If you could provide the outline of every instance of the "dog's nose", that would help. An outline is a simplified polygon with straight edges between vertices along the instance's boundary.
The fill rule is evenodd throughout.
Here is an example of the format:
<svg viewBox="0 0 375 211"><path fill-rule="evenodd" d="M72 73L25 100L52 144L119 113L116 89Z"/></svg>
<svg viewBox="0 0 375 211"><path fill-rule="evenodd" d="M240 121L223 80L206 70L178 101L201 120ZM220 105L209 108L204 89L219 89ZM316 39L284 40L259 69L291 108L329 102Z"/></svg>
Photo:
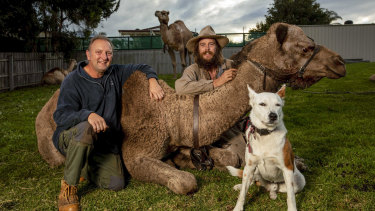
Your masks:
<svg viewBox="0 0 375 211"><path fill-rule="evenodd" d="M271 122L272 120L272 122L276 120L278 119L276 118L278 118L276 113L272 112L269 114L269 118Z"/></svg>

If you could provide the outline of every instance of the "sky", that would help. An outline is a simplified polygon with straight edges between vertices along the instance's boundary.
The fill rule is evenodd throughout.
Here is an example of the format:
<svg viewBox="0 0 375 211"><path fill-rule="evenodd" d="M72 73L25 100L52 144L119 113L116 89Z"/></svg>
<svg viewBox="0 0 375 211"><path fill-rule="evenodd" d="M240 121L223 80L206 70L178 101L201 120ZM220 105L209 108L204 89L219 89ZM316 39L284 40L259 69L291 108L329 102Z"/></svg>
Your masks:
<svg viewBox="0 0 375 211"><path fill-rule="evenodd" d="M156 10L169 10L169 25L177 20L182 20L188 28L192 31L198 32L207 25L211 25L217 33L237 33L248 32L249 28L254 28L257 22L264 21L268 8L272 7L273 0L173 0L121 0L120 6L117 12L113 13L108 19L101 22L95 32L104 32L109 36L119 36L118 30L127 30L142 29L160 25L158 19L154 15ZM333 22L342 24L347 20L351 20L356 24L364 24L375 23L375 0L315 0L321 5L319 7L334 11L343 18Z"/></svg>

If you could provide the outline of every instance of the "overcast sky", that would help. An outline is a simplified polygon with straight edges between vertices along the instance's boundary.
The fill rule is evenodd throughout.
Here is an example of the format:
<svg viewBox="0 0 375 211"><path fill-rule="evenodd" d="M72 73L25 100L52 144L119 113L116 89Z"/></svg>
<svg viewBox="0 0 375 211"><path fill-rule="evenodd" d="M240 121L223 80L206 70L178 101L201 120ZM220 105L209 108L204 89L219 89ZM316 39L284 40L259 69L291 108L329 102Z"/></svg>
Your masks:
<svg viewBox="0 0 375 211"><path fill-rule="evenodd" d="M270 8L274 0L178 0L121 0L120 7L117 12L112 14L110 18L102 22L96 30L96 32L104 32L109 36L119 36L118 30L130 30L147 28L159 25L159 20L154 16L155 10L168 10L170 19L169 24L173 23L176 20L182 20L190 30L199 32L205 25L211 25L217 33L232 33L247 32L250 28L254 28L256 23L264 20L267 13L267 8ZM334 11L343 19L334 22L343 24L347 20L351 20L356 24L362 24L375 23L375 0L315 0L323 8Z"/></svg>

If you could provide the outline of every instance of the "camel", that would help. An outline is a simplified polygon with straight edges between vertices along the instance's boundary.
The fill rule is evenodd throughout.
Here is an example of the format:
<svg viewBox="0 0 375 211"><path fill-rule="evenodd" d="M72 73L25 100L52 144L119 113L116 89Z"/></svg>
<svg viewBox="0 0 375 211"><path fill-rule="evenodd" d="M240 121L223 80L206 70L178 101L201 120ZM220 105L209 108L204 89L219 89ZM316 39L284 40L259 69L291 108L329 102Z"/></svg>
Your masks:
<svg viewBox="0 0 375 211"><path fill-rule="evenodd" d="M172 62L174 76L175 80L177 78L176 67L176 59L174 51L179 51L182 68L182 72L186 68L187 64L186 63L186 57L188 54L189 62L189 66L191 63L191 53L187 51L186 45L189 39L193 38L192 32L185 26L184 21L178 20L168 26L169 18L169 11L161 11L155 11L155 15L158 19L160 23L160 30L162 39L164 43L164 53L166 46Z"/></svg>
<svg viewBox="0 0 375 211"><path fill-rule="evenodd" d="M71 59L70 62L69 67L66 69L60 69L59 67L55 67L50 70L43 75L41 82L43 84L47 84L52 85L61 84L65 77L72 71L74 67L77 63L75 59Z"/></svg>
<svg viewBox="0 0 375 211"><path fill-rule="evenodd" d="M199 146L211 145L226 130L251 109L248 103L247 83L257 92L264 91L275 92L281 84L289 82L290 86L297 88L307 88L325 77L335 80L346 75L344 60L336 53L323 46L317 45L304 34L300 27L283 23L278 23L271 26L266 35L244 46L242 50L233 57L238 68L238 75L234 80L210 92L200 95L199 102ZM165 96L161 102L152 101L148 94L148 83L145 75L137 70L127 81L124 85L124 92L122 98L122 106L121 124L123 128L124 136L122 148L122 154L125 165L132 178L142 181L156 183L168 187L173 193L184 194L192 193L198 190L197 182L193 174L179 169L164 162L170 153L177 152L183 148L193 148L193 96L185 95L177 95L174 90L161 80L159 82L164 90ZM38 114L35 124L39 151L43 158L52 166L63 164L64 158L54 147L52 143L52 134L56 127L52 117L59 93L58 89ZM227 148L212 148L209 153L217 165L231 165L239 160L237 154ZM266 75L259 66L255 64L260 64L268 70ZM306 66L304 74L298 73L301 66ZM303 65L310 60L309 65Z"/></svg>

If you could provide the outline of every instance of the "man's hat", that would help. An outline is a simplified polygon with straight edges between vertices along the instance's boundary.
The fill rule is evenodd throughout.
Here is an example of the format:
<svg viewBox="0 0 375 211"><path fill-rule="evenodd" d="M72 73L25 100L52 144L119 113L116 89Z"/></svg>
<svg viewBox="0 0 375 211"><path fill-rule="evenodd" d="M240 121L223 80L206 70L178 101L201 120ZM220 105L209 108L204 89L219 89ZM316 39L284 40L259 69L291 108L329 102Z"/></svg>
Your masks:
<svg viewBox="0 0 375 211"><path fill-rule="evenodd" d="M202 29L197 37L194 37L192 38L188 41L186 46L187 48L190 52L194 52L194 48L196 43L197 42L201 39L207 38L212 39L216 39L220 46L222 48L226 46L228 44L229 40L227 37L219 35L216 35L215 30L214 32L213 28L209 25Z"/></svg>

